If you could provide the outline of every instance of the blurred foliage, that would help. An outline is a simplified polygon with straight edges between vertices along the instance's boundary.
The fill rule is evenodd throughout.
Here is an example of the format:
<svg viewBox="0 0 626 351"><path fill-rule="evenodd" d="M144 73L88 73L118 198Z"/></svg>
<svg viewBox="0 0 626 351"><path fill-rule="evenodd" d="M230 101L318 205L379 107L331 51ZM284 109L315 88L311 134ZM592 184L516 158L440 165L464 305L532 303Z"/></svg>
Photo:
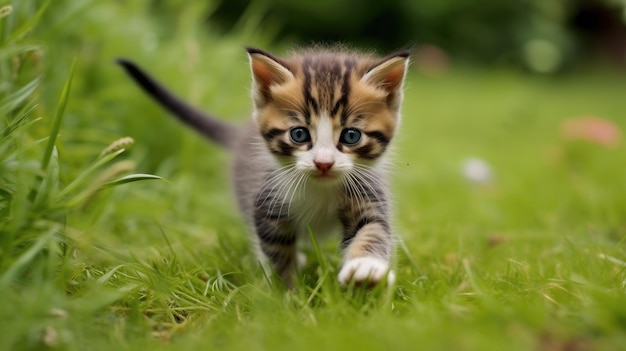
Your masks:
<svg viewBox="0 0 626 351"><path fill-rule="evenodd" d="M624 65L626 29L622 14L624 2L620 0L520 0L511 1L487 0L478 2L466 0L411 0L365 1L351 0L337 1L329 0L307 1L273 0L260 1L248 0L222 1L210 18L228 31L245 10L259 1L265 6L264 24L278 28L279 38L305 43L341 41L388 50L409 46L428 44L439 46L454 58L484 64L502 62L523 65L538 72L551 72L575 63L594 58L597 54L606 56Z"/></svg>

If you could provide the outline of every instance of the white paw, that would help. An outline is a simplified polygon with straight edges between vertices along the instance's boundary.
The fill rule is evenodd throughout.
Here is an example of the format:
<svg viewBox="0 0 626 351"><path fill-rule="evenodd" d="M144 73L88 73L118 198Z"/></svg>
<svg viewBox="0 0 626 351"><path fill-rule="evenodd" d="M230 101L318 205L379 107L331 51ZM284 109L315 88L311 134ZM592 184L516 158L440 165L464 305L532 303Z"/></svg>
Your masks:
<svg viewBox="0 0 626 351"><path fill-rule="evenodd" d="M371 286L375 285L383 279L387 275L387 284L392 285L395 281L395 275L393 271L389 269L389 263L386 261L378 258L370 257L362 257L347 261L343 266L338 276L338 280L343 286L347 286L353 281L356 286L366 283Z"/></svg>

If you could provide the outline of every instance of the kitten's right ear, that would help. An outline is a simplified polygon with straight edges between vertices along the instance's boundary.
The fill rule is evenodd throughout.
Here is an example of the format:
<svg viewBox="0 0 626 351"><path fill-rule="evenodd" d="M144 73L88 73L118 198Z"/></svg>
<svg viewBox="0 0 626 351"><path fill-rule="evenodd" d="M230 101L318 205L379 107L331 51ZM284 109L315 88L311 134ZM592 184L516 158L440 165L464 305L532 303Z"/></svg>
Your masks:
<svg viewBox="0 0 626 351"><path fill-rule="evenodd" d="M406 50L389 55L382 59L363 76L361 80L379 89L387 92L387 101L390 107L397 109L401 103L402 99L402 88L409 62L410 53Z"/></svg>
<svg viewBox="0 0 626 351"><path fill-rule="evenodd" d="M266 101L270 99L270 87L273 85L280 85L294 78L294 74L290 71L282 60L268 53L256 48L246 48L249 56L251 69L253 76L255 88L255 98L262 98Z"/></svg>
<svg viewBox="0 0 626 351"><path fill-rule="evenodd" d="M390 55L384 58L366 73L362 80L368 83L387 91L387 92L392 93L399 89L401 89L409 62L410 53L407 51L402 51Z"/></svg>

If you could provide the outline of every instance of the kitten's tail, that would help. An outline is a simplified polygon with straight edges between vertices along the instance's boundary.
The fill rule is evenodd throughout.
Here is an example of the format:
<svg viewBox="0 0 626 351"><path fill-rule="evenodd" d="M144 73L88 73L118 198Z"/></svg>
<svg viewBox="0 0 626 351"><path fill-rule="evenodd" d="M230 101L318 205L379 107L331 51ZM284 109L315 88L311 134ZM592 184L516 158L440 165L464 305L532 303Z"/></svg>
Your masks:
<svg viewBox="0 0 626 351"><path fill-rule="evenodd" d="M126 59L121 58L116 60L145 92L164 108L183 122L218 144L229 149L233 147L237 134L238 130L237 126L221 121L194 108L167 90L167 89L132 62Z"/></svg>

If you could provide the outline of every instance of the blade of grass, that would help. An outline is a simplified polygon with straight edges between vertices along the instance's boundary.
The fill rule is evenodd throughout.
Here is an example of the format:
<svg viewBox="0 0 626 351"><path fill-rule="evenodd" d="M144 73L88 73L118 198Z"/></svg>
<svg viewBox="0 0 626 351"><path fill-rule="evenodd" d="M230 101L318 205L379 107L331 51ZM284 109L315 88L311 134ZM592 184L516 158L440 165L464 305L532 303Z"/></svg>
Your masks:
<svg viewBox="0 0 626 351"><path fill-rule="evenodd" d="M178 258L168 237L163 228L163 227L160 222L158 224L160 231L161 234L166 243L167 246L175 261L178 262Z"/></svg>
<svg viewBox="0 0 626 351"><path fill-rule="evenodd" d="M50 195L54 193L58 187L59 180L60 174L60 169L57 149L54 147L50 161L48 166L45 170L45 174L39 183L39 186L36 192L34 200L34 204L39 207L45 204L50 205L50 200L54 198Z"/></svg>
<svg viewBox="0 0 626 351"><path fill-rule="evenodd" d="M58 197L60 199L64 197L79 187L85 179L89 176L99 168L106 164L125 151L125 149L120 149L97 160L95 163L82 173L73 181L67 186L59 192Z"/></svg>
<svg viewBox="0 0 626 351"><path fill-rule="evenodd" d="M65 207L71 208L79 205L80 204L87 205L96 193L100 191L104 185L119 174L133 171L135 167L135 162L128 160L123 160L113 164L105 170L94 180L90 184L86 185L83 191L66 202Z"/></svg>
<svg viewBox="0 0 626 351"><path fill-rule="evenodd" d="M40 50L41 48L40 46L36 45L13 45L0 51L0 60L8 58L18 54L24 54L28 52Z"/></svg>
<svg viewBox="0 0 626 351"><path fill-rule="evenodd" d="M119 265L115 267L114 267L107 272L96 280L99 284L103 284L107 282L120 268L124 267L124 265Z"/></svg>
<svg viewBox="0 0 626 351"><path fill-rule="evenodd" d="M15 261L6 271L0 278L0 287L6 287L13 279L16 274L30 262L31 262L36 255L43 249L54 236L54 235L59 229L59 225L55 225L37 239L34 244Z"/></svg>
<svg viewBox="0 0 626 351"><path fill-rule="evenodd" d="M413 268L420 276L424 275L420 269L419 266L415 260L413 256L406 245L406 243L402 237L398 236L397 236L396 240L398 245Z"/></svg>
<svg viewBox="0 0 626 351"><path fill-rule="evenodd" d="M104 184L101 189L105 189L129 183L145 180L162 180L167 182L167 179L155 175L147 174L131 174L110 182Z"/></svg>
<svg viewBox="0 0 626 351"><path fill-rule="evenodd" d="M4 129L0 133L3 137L7 137L21 129L25 128L30 125L40 120L40 118L36 118L27 122L27 119L37 106L38 105L34 105L26 111L22 113L16 118Z"/></svg>
<svg viewBox="0 0 626 351"><path fill-rule="evenodd" d="M12 34L8 38L5 42L9 43L13 42L20 38L31 30L39 21L43 14L46 10L52 1L48 0L40 7L33 17L32 17L20 27L18 29L14 30Z"/></svg>
<svg viewBox="0 0 626 351"><path fill-rule="evenodd" d="M309 236L311 240L314 250L316 256L325 274L326 273L330 270L330 264L327 259L323 254L316 237L310 227L306 229L308 229Z"/></svg>
<svg viewBox="0 0 626 351"><path fill-rule="evenodd" d="M19 89L13 93L3 98L0 102L0 116L4 116L15 109L27 99L34 91L38 87L40 80L39 78L36 78Z"/></svg>
<svg viewBox="0 0 626 351"><path fill-rule="evenodd" d="M326 279L332 275L332 268L330 263L327 258L323 253L318 241L310 227L307 228L309 235L314 251L319 263L321 272L319 277L319 281L316 287L307 300L307 304L310 304L314 297L323 286L327 286L334 279ZM331 293L326 296L328 298L332 298ZM335 285L335 290L338 285Z"/></svg>
<svg viewBox="0 0 626 351"><path fill-rule="evenodd" d="M68 100L76 64L76 60L74 60L71 66L68 78L65 83L62 92L59 104L56 111L53 121L53 125L45 152L42 160L41 167L44 171L48 166L50 160L58 134Z"/></svg>

